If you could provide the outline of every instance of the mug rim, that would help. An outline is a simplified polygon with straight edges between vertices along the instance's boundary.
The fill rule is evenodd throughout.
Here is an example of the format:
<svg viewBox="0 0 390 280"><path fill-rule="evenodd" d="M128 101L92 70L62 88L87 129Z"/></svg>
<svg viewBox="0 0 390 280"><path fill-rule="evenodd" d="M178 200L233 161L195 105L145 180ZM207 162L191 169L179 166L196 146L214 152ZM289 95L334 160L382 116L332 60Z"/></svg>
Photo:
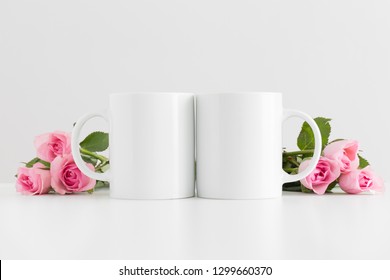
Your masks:
<svg viewBox="0 0 390 280"><path fill-rule="evenodd" d="M167 92L149 91L151 92L145 91L146 92L140 91L136 91L134 92L118 92L110 93L109 95L110 97L121 96L125 96L144 95L150 95L148 96L155 95L179 95L194 96L194 93L188 92Z"/></svg>
<svg viewBox="0 0 390 280"><path fill-rule="evenodd" d="M282 94L281 92L257 91L238 91L236 92L220 92L204 93L196 94L196 97L205 96L212 96L217 95L215 96L232 95L266 95L281 96Z"/></svg>

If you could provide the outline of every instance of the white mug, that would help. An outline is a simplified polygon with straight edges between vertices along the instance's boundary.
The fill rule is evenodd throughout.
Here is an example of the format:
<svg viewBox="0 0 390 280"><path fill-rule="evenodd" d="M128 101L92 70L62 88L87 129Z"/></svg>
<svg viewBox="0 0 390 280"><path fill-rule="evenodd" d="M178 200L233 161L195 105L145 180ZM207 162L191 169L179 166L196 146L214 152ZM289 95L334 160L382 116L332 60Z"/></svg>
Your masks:
<svg viewBox="0 0 390 280"><path fill-rule="evenodd" d="M318 127L313 119L303 112L283 109L281 93L261 92L249 92L247 93L225 93L201 94L196 96L197 118L196 116L197 130L196 158L197 162L197 192L199 197L223 199L255 199L279 197L282 193L282 184L302 179L313 171L319 160L321 151L321 135ZM315 149L311 163L303 172L293 175L289 175L282 170L282 121L295 116L305 120L313 130L315 138Z"/></svg>
<svg viewBox="0 0 390 280"><path fill-rule="evenodd" d="M94 113L85 115L78 120L73 130L72 137L72 154L79 169L86 175L95 179L110 182L110 196L114 198L133 199L165 199L182 198L194 196L194 140L194 95L189 93L119 93L110 95L108 118L104 114ZM104 173L97 173L88 169L80 156L79 143L80 130L88 120L94 117L101 117L109 121L110 169Z"/></svg>

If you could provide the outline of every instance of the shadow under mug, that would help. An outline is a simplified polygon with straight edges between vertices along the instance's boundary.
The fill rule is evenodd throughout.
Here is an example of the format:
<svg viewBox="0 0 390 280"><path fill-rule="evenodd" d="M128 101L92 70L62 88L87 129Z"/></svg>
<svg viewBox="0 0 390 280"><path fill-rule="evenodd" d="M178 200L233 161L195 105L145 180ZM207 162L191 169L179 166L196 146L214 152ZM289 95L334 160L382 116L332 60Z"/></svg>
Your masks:
<svg viewBox="0 0 390 280"><path fill-rule="evenodd" d="M321 149L321 135L318 127L311 117L301 111L282 109L282 93L262 92L248 92L246 93L229 93L201 94L196 96L196 104L197 116L196 120L197 130L196 152L197 166L197 192L199 197L223 199L254 199L278 197L282 195L282 184L302 179L310 174L316 166L320 157ZM313 130L315 139L315 148L311 162L307 168L299 174L291 175L284 172L282 168L282 121L292 117L298 117L306 121Z"/></svg>
<svg viewBox="0 0 390 280"><path fill-rule="evenodd" d="M194 95L190 93L157 93L118 93L110 94L108 116L98 113L87 114L80 118L74 127L72 135L72 152L75 162L80 170L86 175L97 180L110 181L110 196L114 198L131 199L165 199L182 198L194 196L195 181L194 174ZM88 169L81 157L79 148L80 132L85 123L90 119L95 117L101 117L109 122L110 168L106 173L97 173Z"/></svg>

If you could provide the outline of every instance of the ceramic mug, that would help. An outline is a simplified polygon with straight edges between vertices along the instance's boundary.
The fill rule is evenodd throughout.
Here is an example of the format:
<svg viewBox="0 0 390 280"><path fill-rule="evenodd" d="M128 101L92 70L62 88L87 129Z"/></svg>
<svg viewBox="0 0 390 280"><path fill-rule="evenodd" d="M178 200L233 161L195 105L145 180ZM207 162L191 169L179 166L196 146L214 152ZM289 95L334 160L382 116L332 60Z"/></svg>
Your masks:
<svg viewBox="0 0 390 280"><path fill-rule="evenodd" d="M86 114L77 121L72 134L72 154L79 169L86 175L97 180L110 181L110 196L114 198L133 199L169 199L190 197L194 195L194 95L189 93L156 93L119 93L110 95L108 115L98 113ZM88 169L80 155L79 145L80 131L86 122L93 117L100 117L105 119L109 122L110 168L108 172L102 173L97 173Z"/></svg>
<svg viewBox="0 0 390 280"><path fill-rule="evenodd" d="M249 93L234 93L204 94L196 96L197 118L196 116L197 130L196 158L197 162L197 192L199 197L223 199L255 199L279 197L282 193L282 184L302 179L311 173L317 164L321 153L321 135L318 127L311 117L301 111L282 109L282 93L258 92ZM298 117L306 121L313 130L315 138L315 148L312 160L309 166L299 174L289 175L282 170L282 122L291 117Z"/></svg>

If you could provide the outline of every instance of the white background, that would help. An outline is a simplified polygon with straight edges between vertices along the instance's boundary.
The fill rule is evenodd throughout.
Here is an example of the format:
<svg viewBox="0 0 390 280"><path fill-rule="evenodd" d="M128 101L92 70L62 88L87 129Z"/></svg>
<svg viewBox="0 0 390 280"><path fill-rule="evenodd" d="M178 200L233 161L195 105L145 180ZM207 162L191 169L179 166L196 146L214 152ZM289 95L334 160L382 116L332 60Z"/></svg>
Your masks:
<svg viewBox="0 0 390 280"><path fill-rule="evenodd" d="M54 130L70 130L74 121L86 111L105 110L109 92L126 91L190 91L196 93L218 91L280 91L284 93L284 106L303 110L314 116L322 115L333 118L333 138L354 138L359 140L367 158L385 179L390 179L386 172L390 135L388 126L390 82L390 2L374 0L288 1L214 1L210 0L184 1L175 0L159 1L56 1L42 0L38 1L0 0L0 117L1 121L0 154L0 181L11 182L19 162L28 160L35 155L32 144L34 135ZM286 130L285 142L290 146L296 136L298 122L291 122L292 127Z"/></svg>

